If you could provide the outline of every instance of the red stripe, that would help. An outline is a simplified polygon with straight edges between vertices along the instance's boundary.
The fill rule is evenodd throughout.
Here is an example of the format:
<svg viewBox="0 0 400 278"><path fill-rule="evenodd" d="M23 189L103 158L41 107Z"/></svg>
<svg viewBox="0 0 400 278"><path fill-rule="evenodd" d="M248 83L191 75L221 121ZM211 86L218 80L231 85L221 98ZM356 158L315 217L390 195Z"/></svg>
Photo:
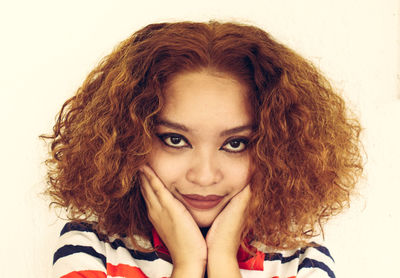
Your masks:
<svg viewBox="0 0 400 278"><path fill-rule="evenodd" d="M149 278L137 267L131 266L124 264L113 265L109 263L107 263L107 274L111 276L117 276L129 278Z"/></svg>
<svg viewBox="0 0 400 278"><path fill-rule="evenodd" d="M74 271L65 275L59 278L106 278L107 276L103 271L87 270L83 271Z"/></svg>

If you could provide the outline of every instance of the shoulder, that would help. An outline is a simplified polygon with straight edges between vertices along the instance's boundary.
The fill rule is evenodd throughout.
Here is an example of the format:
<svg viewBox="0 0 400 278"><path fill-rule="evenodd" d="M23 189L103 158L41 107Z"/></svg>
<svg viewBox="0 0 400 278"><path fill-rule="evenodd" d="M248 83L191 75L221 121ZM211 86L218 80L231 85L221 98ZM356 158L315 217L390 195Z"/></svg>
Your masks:
<svg viewBox="0 0 400 278"><path fill-rule="evenodd" d="M108 275L126 277L129 273L130 277L145 277L142 275L148 275L157 265L157 271L161 274L170 274L170 264L159 259L155 252L145 253L134 250L127 238L109 237L102 235L95 230L91 224L83 223L74 223L72 222L65 225L60 234L53 260L53 277L108 277ZM151 243L143 242L143 245Z"/></svg>
<svg viewBox="0 0 400 278"><path fill-rule="evenodd" d="M264 257L264 271L268 272L268 275L279 277L313 278L335 278L334 269L334 260L327 248L317 243L312 243L310 246L292 250L278 250L267 247L261 244L253 244L259 250L257 251L262 253Z"/></svg>
<svg viewBox="0 0 400 278"><path fill-rule="evenodd" d="M334 270L334 260L327 248L321 245L316 245L305 248L300 249L301 254L299 257L298 278L307 277L328 277L333 278L335 277Z"/></svg>
<svg viewBox="0 0 400 278"><path fill-rule="evenodd" d="M56 246L56 250L53 257L53 277L61 277L73 272L78 272L84 275L92 275L95 277L105 274L106 268L105 243L94 230L91 225L84 223L67 223L62 230Z"/></svg>

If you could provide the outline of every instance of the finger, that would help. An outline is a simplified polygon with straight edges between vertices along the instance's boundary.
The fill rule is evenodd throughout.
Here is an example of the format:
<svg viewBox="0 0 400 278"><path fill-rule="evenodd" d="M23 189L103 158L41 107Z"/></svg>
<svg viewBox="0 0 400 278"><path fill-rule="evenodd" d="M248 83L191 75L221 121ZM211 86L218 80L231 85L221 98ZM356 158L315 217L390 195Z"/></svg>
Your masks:
<svg viewBox="0 0 400 278"><path fill-rule="evenodd" d="M243 205L241 206L246 207L249 202L251 198L251 194L250 185L246 185L237 195L232 198L231 202L237 203Z"/></svg>
<svg viewBox="0 0 400 278"><path fill-rule="evenodd" d="M152 168L147 165L143 165L141 169L146 177L151 188L153 193L155 194L160 203L165 204L171 202L174 198L167 188L165 186L160 179L153 170Z"/></svg>
<svg viewBox="0 0 400 278"><path fill-rule="evenodd" d="M140 174L141 182L141 187L140 187L143 198L144 197L146 204L148 208L160 209L161 207L159 200L155 193L154 193L149 181L146 176L142 173Z"/></svg>
<svg viewBox="0 0 400 278"><path fill-rule="evenodd" d="M251 193L250 184L248 184L240 193L240 198L247 203L250 201L251 197Z"/></svg>

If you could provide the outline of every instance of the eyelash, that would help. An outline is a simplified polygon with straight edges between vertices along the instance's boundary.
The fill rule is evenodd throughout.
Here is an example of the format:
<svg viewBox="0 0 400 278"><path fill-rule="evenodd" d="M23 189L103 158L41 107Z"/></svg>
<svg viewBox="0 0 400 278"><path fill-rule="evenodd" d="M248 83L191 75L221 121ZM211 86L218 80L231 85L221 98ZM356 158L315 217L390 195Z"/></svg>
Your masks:
<svg viewBox="0 0 400 278"><path fill-rule="evenodd" d="M241 137L237 137L235 138L230 138L225 141L220 149L230 153L240 153L246 150L248 146L249 141L247 138ZM244 144L244 145L243 149L239 150L229 150L225 148L224 147L233 142L239 142L240 144Z"/></svg>
<svg viewBox="0 0 400 278"><path fill-rule="evenodd" d="M157 134L157 136L161 141L164 144L169 147L177 149L188 147L192 147L191 145L185 137L181 135L174 133L165 133L163 134ZM179 138L179 139L184 141L188 146L182 146L178 147L167 143L166 141L169 137L169 139L174 138Z"/></svg>
<svg viewBox="0 0 400 278"><path fill-rule="evenodd" d="M192 148L192 147L188 140L183 136L179 134L173 133L165 133L161 134L157 134L157 136L163 144L167 146L168 147L176 149L187 148ZM222 146L219 150L222 150L231 153L240 153L246 150L250 141L247 138L243 137L236 137L234 138L230 138L225 141ZM227 145L234 142L239 142L240 144L244 144L244 148L238 151L225 149L224 147ZM167 139L171 140L171 138L178 138L184 142L185 142L186 146L175 146L166 142Z"/></svg>

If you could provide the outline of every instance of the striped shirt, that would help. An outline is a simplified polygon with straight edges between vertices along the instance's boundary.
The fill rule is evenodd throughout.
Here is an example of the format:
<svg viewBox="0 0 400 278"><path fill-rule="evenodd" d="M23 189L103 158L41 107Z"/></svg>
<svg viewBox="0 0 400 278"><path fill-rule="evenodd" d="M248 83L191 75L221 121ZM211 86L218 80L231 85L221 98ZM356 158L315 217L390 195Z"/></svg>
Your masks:
<svg viewBox="0 0 400 278"><path fill-rule="evenodd" d="M114 277L143 278L147 277L154 278L170 277L173 266L168 260L164 258L169 252L165 247L155 231L153 231L153 245L157 248L158 252L145 253L134 250L128 238L116 238L110 237L106 240L92 229L90 225L82 223L67 223L62 230L59 239L53 261L53 277L61 278L99 278ZM251 278L335 278L333 271L334 261L328 250L322 246L308 247L290 251L273 252L264 246L257 246L256 253L253 257L240 248L238 252L238 261L242 277ZM152 246L150 242L141 240L140 245L144 247Z"/></svg>

